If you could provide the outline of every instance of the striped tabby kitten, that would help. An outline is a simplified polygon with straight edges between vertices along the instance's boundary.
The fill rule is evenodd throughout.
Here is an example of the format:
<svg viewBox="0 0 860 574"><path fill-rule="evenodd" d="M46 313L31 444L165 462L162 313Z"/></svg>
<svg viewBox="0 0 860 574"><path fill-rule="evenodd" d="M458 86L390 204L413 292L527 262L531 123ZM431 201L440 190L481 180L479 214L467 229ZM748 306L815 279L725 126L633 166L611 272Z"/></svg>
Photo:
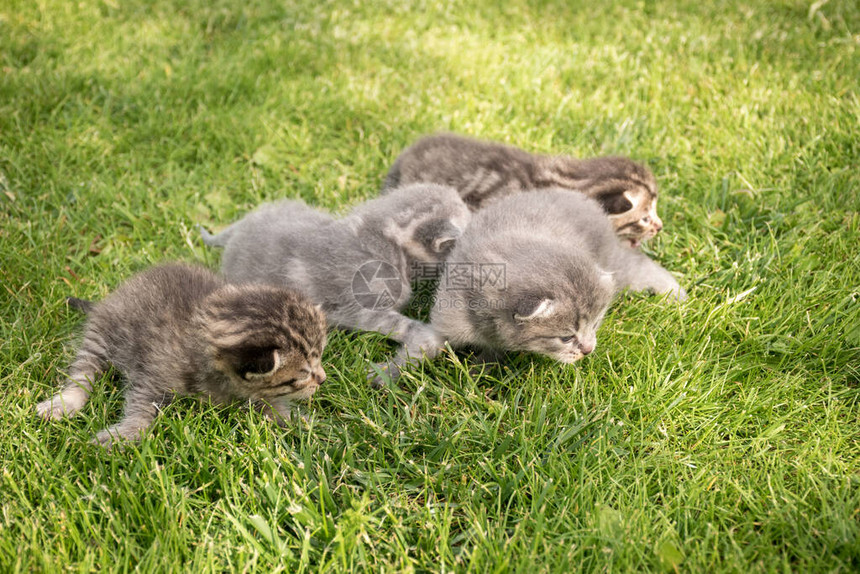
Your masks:
<svg viewBox="0 0 860 574"><path fill-rule="evenodd" d="M657 186L653 174L644 166L624 157L603 157L588 159L577 159L566 156L548 156L532 154L517 148L497 143L481 141L453 134L439 134L424 137L401 153L387 174L382 193L396 186L421 181L449 185L456 188L470 208L477 210L500 198L523 191L548 188L561 188L582 192L600 203L612 223L617 235L631 247L638 247L641 242L654 236L662 229L662 222L657 213Z"/></svg>
<svg viewBox="0 0 860 574"><path fill-rule="evenodd" d="M267 416L281 423L290 415L290 400L310 398L326 378L319 361L326 342L326 327L323 313L302 295L286 289L259 285L229 285L206 269L180 264L165 264L135 275L99 304L70 298L69 303L89 313L82 344L69 371L69 381L61 392L36 406L39 414L47 420L75 414L86 404L97 376L113 365L126 379L124 416L119 422L97 433L94 442L109 447L119 439L139 439L162 408L176 395L203 394L219 404L237 400L254 402Z"/></svg>
<svg viewBox="0 0 860 574"><path fill-rule="evenodd" d="M424 351L442 345L428 324L405 317L400 313L411 297L411 280L417 279L421 264L441 262L449 252L472 216L454 188L432 184L413 184L363 203L341 219L311 208L299 201L287 200L264 205L215 236L201 229L206 245L224 247L222 270L229 281L256 281L291 287L301 291L322 306L332 324L336 327L380 332L403 344L403 353L419 357Z"/></svg>
<svg viewBox="0 0 860 574"><path fill-rule="evenodd" d="M476 348L483 356L494 356L506 351L526 351L546 355L564 363L573 363L595 350L597 330L614 295L624 289L649 290L683 299L687 296L671 274L640 252L626 248L619 240L595 200L565 190L551 189L504 197L475 213L470 224L449 256L441 277L431 315L431 327L454 348ZM395 359L389 371L395 379L404 361Z"/></svg>

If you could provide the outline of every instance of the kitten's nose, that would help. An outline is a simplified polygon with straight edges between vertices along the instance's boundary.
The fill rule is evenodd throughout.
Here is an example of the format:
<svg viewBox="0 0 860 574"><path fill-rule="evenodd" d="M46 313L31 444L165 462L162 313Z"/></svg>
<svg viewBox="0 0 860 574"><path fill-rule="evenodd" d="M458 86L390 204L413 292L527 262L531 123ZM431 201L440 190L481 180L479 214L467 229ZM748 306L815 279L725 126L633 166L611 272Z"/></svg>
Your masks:
<svg viewBox="0 0 860 574"><path fill-rule="evenodd" d="M663 226L662 220L659 217L655 216L653 218L653 223L655 231L658 232L662 230Z"/></svg>
<svg viewBox="0 0 860 574"><path fill-rule="evenodd" d="M325 381L327 377L325 372L323 368L321 367L315 371L314 376L315 379L318 385L322 385Z"/></svg>
<svg viewBox="0 0 860 574"><path fill-rule="evenodd" d="M581 342L579 345L579 349L582 354L586 355L590 354L594 350L596 343L594 342Z"/></svg>

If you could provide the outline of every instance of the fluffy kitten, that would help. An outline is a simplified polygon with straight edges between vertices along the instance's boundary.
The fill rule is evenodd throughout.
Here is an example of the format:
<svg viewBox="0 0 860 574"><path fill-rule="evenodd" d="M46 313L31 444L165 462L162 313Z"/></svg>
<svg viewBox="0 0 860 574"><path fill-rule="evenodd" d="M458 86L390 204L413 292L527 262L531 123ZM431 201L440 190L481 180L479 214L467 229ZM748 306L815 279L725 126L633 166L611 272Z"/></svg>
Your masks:
<svg viewBox="0 0 860 574"><path fill-rule="evenodd" d="M527 351L546 355L564 363L572 363L593 351L596 345L596 333L612 297L622 289L650 290L686 299L686 293L668 272L639 251L627 249L614 234L599 205L589 198L563 190L550 189L505 197L477 212L450 255L444 267L431 314L431 325L440 337L456 348L471 347L490 355L505 351ZM395 378L404 362L398 358L390 368L390 377Z"/></svg>
<svg viewBox="0 0 860 574"><path fill-rule="evenodd" d="M479 209L500 198L523 191L548 188L561 188L581 192L597 200L609 217L617 235L633 248L658 233L663 225L657 213L657 186L653 174L644 166L624 157L603 157L588 159L577 159L566 156L548 156L532 154L517 148L497 143L480 141L452 134L440 134L424 137L401 153L387 174L382 193L396 186L421 181L449 185L456 188L471 209Z"/></svg>
<svg viewBox="0 0 860 574"><path fill-rule="evenodd" d="M45 420L75 414L87 403L95 379L112 364L126 378L125 411L121 421L99 432L93 441L108 447L118 439L139 439L162 407L171 401L174 395L204 394L217 403L250 399L269 417L281 422L289 416L289 401L309 398L326 378L319 361L326 342L326 324L322 312L302 295L286 289L262 285L229 285L207 269L180 264L161 265L134 276L103 301L95 303L71 298L69 304L89 313L82 344L69 370L69 379L62 392L36 406L38 412Z"/></svg>
<svg viewBox="0 0 860 574"><path fill-rule="evenodd" d="M362 204L340 219L309 207L302 202L289 200L264 205L215 236L201 230L205 244L224 247L222 270L227 279L233 281L259 281L296 288L322 306L332 324L336 327L380 332L403 344L402 353L418 357L426 350L442 345L428 324L407 318L399 312L409 301L411 294L410 280L417 278L421 264L443 261L472 216L454 188L432 184L412 184Z"/></svg>

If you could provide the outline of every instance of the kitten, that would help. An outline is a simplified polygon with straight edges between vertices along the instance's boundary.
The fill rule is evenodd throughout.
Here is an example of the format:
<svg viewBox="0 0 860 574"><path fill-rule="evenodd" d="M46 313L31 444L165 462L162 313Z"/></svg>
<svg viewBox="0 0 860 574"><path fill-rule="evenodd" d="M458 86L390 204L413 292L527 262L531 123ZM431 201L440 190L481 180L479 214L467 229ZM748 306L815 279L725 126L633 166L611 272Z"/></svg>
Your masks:
<svg viewBox="0 0 860 574"><path fill-rule="evenodd" d="M564 363L572 363L593 352L597 344L596 333L613 296L625 288L670 293L681 300L687 295L671 274L640 252L626 248L619 240L595 200L563 190L549 189L505 197L478 211L452 251L444 267L431 313L431 327L454 348L471 347L491 356L505 351L526 351L546 355ZM405 361L397 356L389 369L390 378L396 378Z"/></svg>
<svg viewBox="0 0 860 574"><path fill-rule="evenodd" d="M404 317L400 312L410 299L412 280L417 279L421 264L440 262L450 252L472 215L453 188L432 184L412 184L361 204L344 217L338 219L298 201L287 200L264 205L215 236L201 229L206 245L225 247L221 269L229 281L256 281L291 287L301 291L323 307L332 325L342 328L380 332L401 343L403 353L418 357L426 350L442 345L428 324Z"/></svg>
<svg viewBox="0 0 860 574"><path fill-rule="evenodd" d="M175 394L204 394L217 403L250 399L269 417L281 423L289 416L291 400L310 398L326 378L319 361L326 342L325 318L320 310L300 294L283 288L260 285L230 285L207 269L180 264L165 264L136 275L98 304L71 298L68 304L89 314L82 343L69 372L69 381L61 392L35 407L45 420L76 414L87 402L96 377L112 365L126 378L125 411L121 421L97 433L94 442L109 447L119 439L139 439L154 419L160 407L169 403Z"/></svg>
<svg viewBox="0 0 860 574"><path fill-rule="evenodd" d="M500 198L524 191L556 187L581 192L599 201L610 220L617 235L632 247L638 247L642 241L651 238L661 230L663 225L657 213L657 186L653 174L644 166L624 157L601 157L589 159L577 159L566 156L548 156L532 154L517 148L497 143L480 141L453 134L440 134L424 137L400 154L387 175L382 193L396 186L423 181L454 186L474 211Z"/></svg>

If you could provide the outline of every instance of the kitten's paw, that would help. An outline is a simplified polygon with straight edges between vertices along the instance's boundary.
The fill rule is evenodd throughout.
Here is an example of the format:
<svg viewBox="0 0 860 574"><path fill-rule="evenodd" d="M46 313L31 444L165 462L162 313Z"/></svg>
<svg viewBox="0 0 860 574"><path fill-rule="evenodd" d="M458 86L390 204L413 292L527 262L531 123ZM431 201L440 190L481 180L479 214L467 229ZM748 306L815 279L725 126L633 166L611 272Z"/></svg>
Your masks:
<svg viewBox="0 0 860 574"><path fill-rule="evenodd" d="M657 284L652 286L650 290L655 293L662 296L667 296L672 299L679 301L685 301L688 297L686 292L674 278L675 277L668 276L665 281L662 281Z"/></svg>
<svg viewBox="0 0 860 574"><path fill-rule="evenodd" d="M145 429L134 426L125 426L120 423L119 424L108 427L98 432L91 442L93 444L99 445L109 450L117 447L121 447L123 442L139 440L143 435Z"/></svg>
<svg viewBox="0 0 860 574"><path fill-rule="evenodd" d="M52 399L51 399L38 403L36 407L37 414L44 420L52 420L60 419L67 415L67 411L61 403L57 403Z"/></svg>
<svg viewBox="0 0 860 574"><path fill-rule="evenodd" d="M264 415L265 418L282 428L301 421L307 421L306 417L293 407L292 402L282 400L275 400L271 402L260 402L255 404L255 408Z"/></svg>
<svg viewBox="0 0 860 574"><path fill-rule="evenodd" d="M299 423L308 423L309 419L305 414L301 413L297 410L289 410L285 412L280 411L276 412L270 412L265 414L266 418L275 423L278 427L283 428Z"/></svg>
<svg viewBox="0 0 860 574"><path fill-rule="evenodd" d="M372 388L377 389L382 389L390 383L396 383L400 376L401 372L400 367L391 361L386 363L381 363L373 364L371 369L368 373L367 378Z"/></svg>
<svg viewBox="0 0 860 574"><path fill-rule="evenodd" d="M79 389L71 389L57 394L49 400L43 401L36 405L36 410L39 416L45 420L52 420L60 419L66 416L73 416L83 407L87 399L87 395L81 393Z"/></svg>
<svg viewBox="0 0 860 574"><path fill-rule="evenodd" d="M404 342L402 349L401 354L406 353L410 358L419 359L423 356L430 359L434 358L444 347L445 339L439 335L429 327L413 334Z"/></svg>
<svg viewBox="0 0 860 574"><path fill-rule="evenodd" d="M468 369L469 374L473 379L483 375L488 370L501 364L505 360L504 353L488 350L482 350L473 354Z"/></svg>
<svg viewBox="0 0 860 574"><path fill-rule="evenodd" d="M98 445L108 450L110 450L121 443L122 437L112 434L108 429L104 429L98 432L94 438L90 442L93 444Z"/></svg>
<svg viewBox="0 0 860 574"><path fill-rule="evenodd" d="M680 285L676 283L670 289L664 290L662 294L670 296L670 298L680 302L689 298L686 292Z"/></svg>

